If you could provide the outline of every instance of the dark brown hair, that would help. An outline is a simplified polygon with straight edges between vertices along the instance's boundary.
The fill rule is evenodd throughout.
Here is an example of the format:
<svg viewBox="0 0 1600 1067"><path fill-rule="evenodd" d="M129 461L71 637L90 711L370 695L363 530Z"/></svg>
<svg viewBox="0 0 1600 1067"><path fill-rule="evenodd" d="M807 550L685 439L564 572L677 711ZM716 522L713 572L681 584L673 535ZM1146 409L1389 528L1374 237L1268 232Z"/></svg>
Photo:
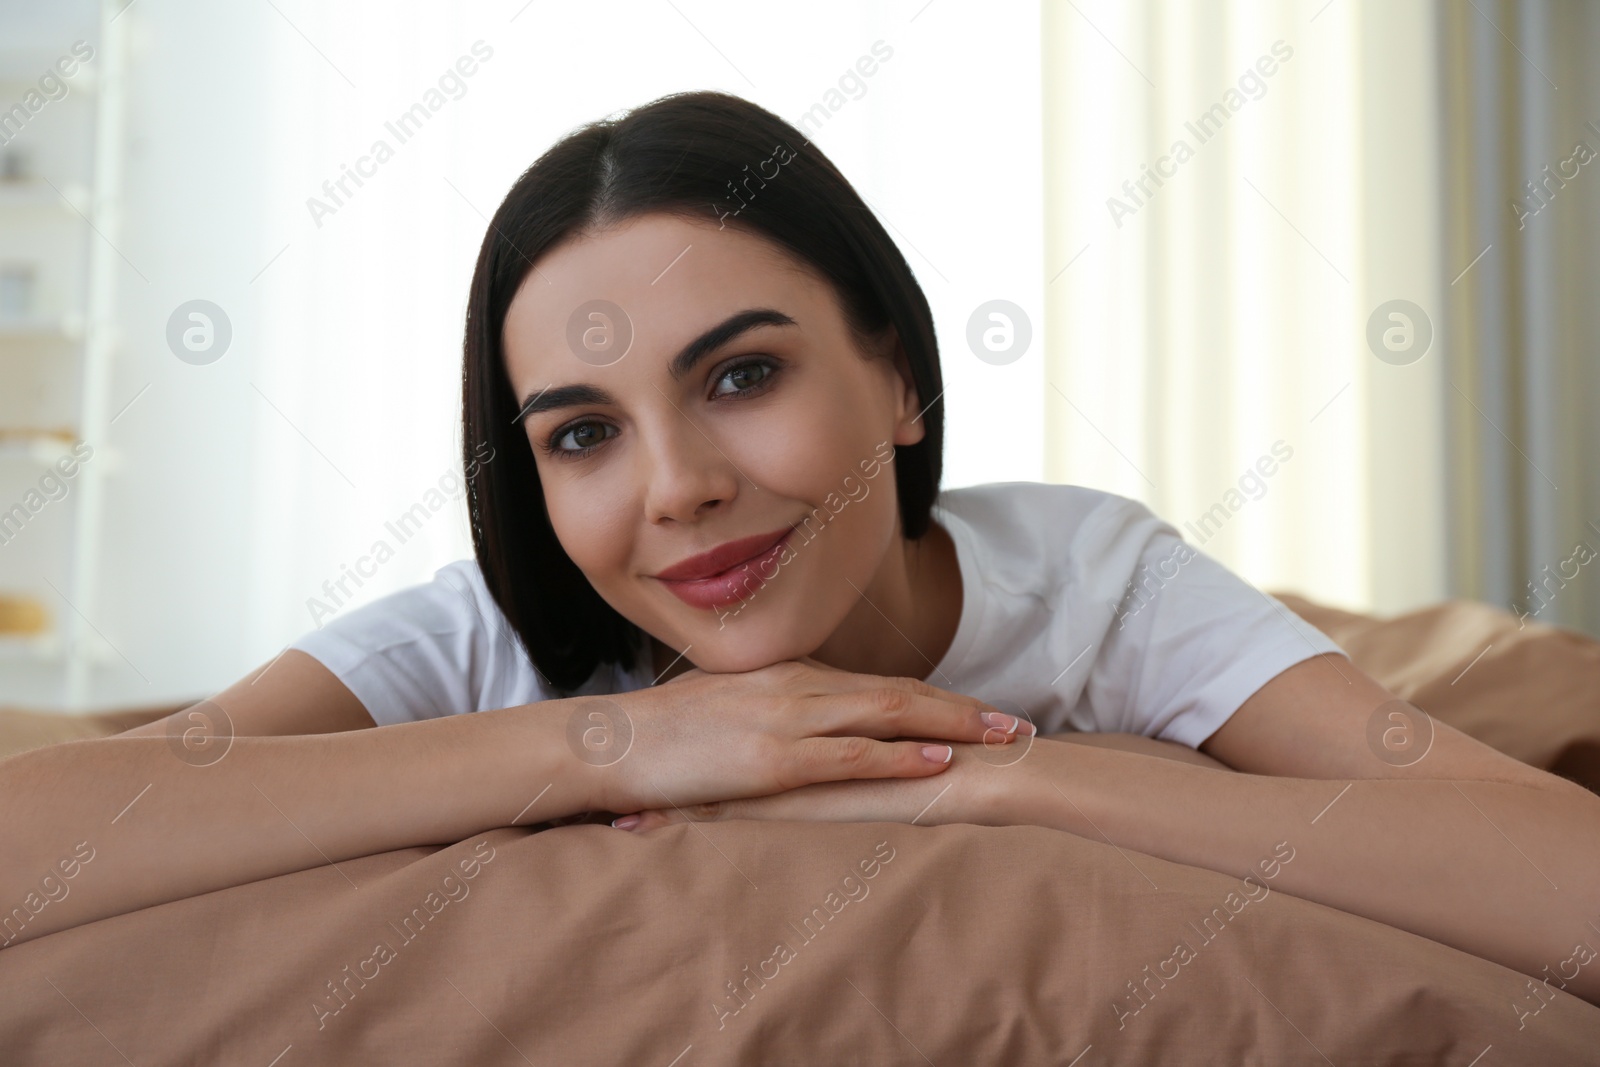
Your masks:
<svg viewBox="0 0 1600 1067"><path fill-rule="evenodd" d="M894 465L902 529L909 539L926 533L941 474L943 388L931 312L908 264L879 221L835 166L792 125L754 103L717 91L672 94L626 113L582 126L549 149L516 180L488 226L474 270L467 310L463 367L463 452L475 554L489 591L540 673L559 691L574 691L603 663L630 669L643 644L641 632L600 597L561 546L549 520L532 450L521 425L503 354L502 331L508 305L537 260L561 240L655 211L700 218L725 217L738 205L736 223L786 249L831 282L857 337L878 336L892 327L904 350L924 414L925 436L918 444L896 450ZM763 182L749 201L731 199L781 147L792 154L777 179ZM481 462L485 444L492 449L492 462Z"/></svg>

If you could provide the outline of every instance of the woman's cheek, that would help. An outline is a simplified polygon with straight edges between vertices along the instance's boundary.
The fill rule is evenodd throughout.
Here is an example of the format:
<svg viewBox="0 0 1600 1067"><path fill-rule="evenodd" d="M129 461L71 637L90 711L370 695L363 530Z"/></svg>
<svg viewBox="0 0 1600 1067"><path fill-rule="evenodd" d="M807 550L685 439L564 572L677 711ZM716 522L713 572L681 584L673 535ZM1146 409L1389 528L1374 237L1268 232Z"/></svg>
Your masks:
<svg viewBox="0 0 1600 1067"><path fill-rule="evenodd" d="M818 434L826 428L814 412L808 419L804 412L782 409L752 415L739 421L735 439L725 446L727 452L756 484L780 493L785 489L804 485L804 472L814 464L822 450Z"/></svg>
<svg viewBox="0 0 1600 1067"><path fill-rule="evenodd" d="M851 442L863 429L837 396L813 403L786 405L746 421L741 428L741 439L730 452L755 483L780 495L818 504L829 491L844 495L843 480L858 472Z"/></svg>
<svg viewBox="0 0 1600 1067"><path fill-rule="evenodd" d="M625 494L611 491L580 481L576 484L545 487L546 504L556 536L568 555L594 586L603 593L622 579L629 558L633 527L628 520Z"/></svg>

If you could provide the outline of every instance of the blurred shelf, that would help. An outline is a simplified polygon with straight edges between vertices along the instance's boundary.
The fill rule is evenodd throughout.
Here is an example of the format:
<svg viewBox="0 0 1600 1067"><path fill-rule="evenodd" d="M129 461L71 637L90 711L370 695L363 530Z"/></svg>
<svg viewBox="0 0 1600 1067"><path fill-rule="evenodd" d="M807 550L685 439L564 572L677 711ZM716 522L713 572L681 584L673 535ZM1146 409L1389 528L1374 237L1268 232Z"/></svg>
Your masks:
<svg viewBox="0 0 1600 1067"><path fill-rule="evenodd" d="M30 662L60 665L64 666L70 658L66 644L57 633L50 633L41 635L12 635L0 634L0 662ZM125 663L121 657L98 638L92 638L85 654L86 661L92 666L111 666Z"/></svg>
<svg viewBox="0 0 1600 1067"><path fill-rule="evenodd" d="M92 93L98 88L98 48L93 59L85 61L72 53L70 40L67 44L50 47L30 47L0 46L0 88L14 90L38 89L41 76L52 74L68 87L67 95L48 102L59 105L76 93ZM63 77L55 64L63 58L71 59L75 68L72 74ZM12 91L13 96L22 95Z"/></svg>
<svg viewBox="0 0 1600 1067"><path fill-rule="evenodd" d="M50 613L41 600L33 596L13 593L0 593L0 641L16 645L22 651L37 655L48 650L52 629Z"/></svg>
<svg viewBox="0 0 1600 1067"><path fill-rule="evenodd" d="M76 218L81 213L86 216L90 213L79 205L89 203L89 189L77 183L60 186L60 192L44 181L27 179L18 181L0 181L0 209L52 207L59 208L64 214Z"/></svg>
<svg viewBox="0 0 1600 1067"><path fill-rule="evenodd" d="M0 458L24 458L46 466L53 465L63 454L71 451L80 438L69 429L55 429L0 426Z"/></svg>
<svg viewBox="0 0 1600 1067"><path fill-rule="evenodd" d="M76 658L90 664L106 664L121 661L120 653L91 625L85 630L69 611L54 611L42 596L9 587L0 593L0 660L67 661ZM82 643L75 658L71 649L73 630Z"/></svg>
<svg viewBox="0 0 1600 1067"><path fill-rule="evenodd" d="M65 658L62 644L58 637L52 634L33 636L8 635L0 634L0 662L24 660L41 661L59 661Z"/></svg>
<svg viewBox="0 0 1600 1067"><path fill-rule="evenodd" d="M101 425L114 348L109 331L118 293L116 214L96 216L95 207L118 203L120 170L110 164L124 145L125 76L101 77L124 69L130 29L142 16L118 19L128 5L94 2L9 4L27 17L0 18L0 108L24 102L11 110L0 157L0 224L5 250L0 285L6 317L0 317L0 374L10 432L0 444L7 502L22 479L53 485L43 465L73 454L78 432ZM27 610L0 613L0 658L10 663L9 674L30 684L51 675L56 700L68 706L85 706L101 666L123 664L121 656L91 624L45 590L36 595L50 617L48 627ZM105 583L90 563L98 557L100 476L113 469L118 457L108 448L93 451L92 474L78 474L71 510L58 517L59 545L35 538L16 563L45 551L60 556L58 587L86 606ZM0 609L28 601L21 588L0 593ZM89 225L101 234L98 241L86 236ZM7 579L25 583L30 577L7 574Z"/></svg>
<svg viewBox="0 0 1600 1067"><path fill-rule="evenodd" d="M84 328L82 316L74 313L52 316L42 315L19 317L0 317L0 340L8 339L31 340L49 339L74 341L82 339Z"/></svg>

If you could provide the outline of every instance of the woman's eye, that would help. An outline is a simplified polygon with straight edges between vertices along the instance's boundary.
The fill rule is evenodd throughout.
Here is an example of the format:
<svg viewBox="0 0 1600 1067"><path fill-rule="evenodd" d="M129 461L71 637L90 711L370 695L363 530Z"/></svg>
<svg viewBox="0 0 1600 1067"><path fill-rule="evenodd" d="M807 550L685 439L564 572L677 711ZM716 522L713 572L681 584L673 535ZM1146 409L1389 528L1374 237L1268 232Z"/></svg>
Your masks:
<svg viewBox="0 0 1600 1067"><path fill-rule="evenodd" d="M615 436L615 428L607 424L592 422L584 422L569 427L557 435L552 444L552 452L578 453L587 451L595 447L608 437Z"/></svg>
<svg viewBox="0 0 1600 1067"><path fill-rule="evenodd" d="M745 392L761 384L772 375L773 369L769 364L762 362L752 362L736 366L724 372L719 378L712 395L729 395ZM724 389L724 382L730 387Z"/></svg>

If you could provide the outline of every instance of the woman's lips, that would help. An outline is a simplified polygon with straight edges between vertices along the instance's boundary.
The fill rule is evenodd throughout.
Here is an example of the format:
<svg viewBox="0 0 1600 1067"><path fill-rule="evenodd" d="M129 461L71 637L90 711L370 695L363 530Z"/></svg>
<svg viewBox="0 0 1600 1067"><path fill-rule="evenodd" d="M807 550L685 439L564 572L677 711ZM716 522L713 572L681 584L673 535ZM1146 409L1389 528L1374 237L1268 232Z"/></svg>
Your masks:
<svg viewBox="0 0 1600 1067"><path fill-rule="evenodd" d="M684 561L655 575L666 588L691 607L708 610L734 603L754 595L776 571L775 566L792 532L791 527L777 532L727 543L709 552Z"/></svg>

